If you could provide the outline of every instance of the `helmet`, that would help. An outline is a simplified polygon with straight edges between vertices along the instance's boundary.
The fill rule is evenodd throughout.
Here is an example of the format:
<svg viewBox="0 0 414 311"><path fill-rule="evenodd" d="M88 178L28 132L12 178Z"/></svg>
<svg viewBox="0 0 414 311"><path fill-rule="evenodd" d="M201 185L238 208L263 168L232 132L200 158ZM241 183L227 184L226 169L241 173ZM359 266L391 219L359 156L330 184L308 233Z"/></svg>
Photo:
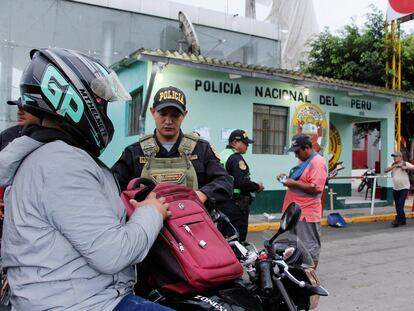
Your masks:
<svg viewBox="0 0 414 311"><path fill-rule="evenodd" d="M65 49L42 49L30 51L31 61L26 68L22 76L20 87L23 104L23 108L29 112L41 118L48 115L60 120L61 128L75 139L80 146L95 156L99 156L104 150L111 140L114 132L113 124L107 115L107 108L108 102L131 99L130 95L122 85L116 74L96 59L82 53Z"/></svg>

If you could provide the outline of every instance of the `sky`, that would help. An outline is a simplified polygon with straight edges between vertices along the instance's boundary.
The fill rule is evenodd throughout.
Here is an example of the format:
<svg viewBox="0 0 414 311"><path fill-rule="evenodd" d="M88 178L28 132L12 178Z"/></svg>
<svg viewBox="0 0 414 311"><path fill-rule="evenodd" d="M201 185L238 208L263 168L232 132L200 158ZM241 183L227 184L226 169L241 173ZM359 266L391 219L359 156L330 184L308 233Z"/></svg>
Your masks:
<svg viewBox="0 0 414 311"><path fill-rule="evenodd" d="M343 26L351 24L353 18L355 18L355 23L359 26L363 26L366 19L366 14L373 11L370 8L370 4L372 4L385 14L388 1L386 0L313 0L316 16L319 24L320 30L323 30L325 26L329 27L330 31L335 31L343 27Z"/></svg>
<svg viewBox="0 0 414 311"><path fill-rule="evenodd" d="M366 14L373 11L369 8L371 3L385 14L389 0L312 0L314 5L315 11L319 26L321 31L328 26L331 32L338 30L344 26L352 23L352 18L355 18L355 23L359 26L363 26L366 19ZM245 0L171 0L171 1L183 3L224 12L228 14L233 14L244 15L244 6ZM268 15L272 0L256 0L256 11L257 19L264 20ZM414 22L412 21L402 24L402 27L405 31L414 32Z"/></svg>
<svg viewBox="0 0 414 311"><path fill-rule="evenodd" d="M338 30L351 23L353 18L355 19L355 23L359 26L363 26L366 19L366 14L372 11L370 7L371 3L373 5L385 14L388 6L388 0L313 0L316 15L319 25L321 31L327 26L331 32ZM414 33L414 20L401 24L403 30L409 33Z"/></svg>

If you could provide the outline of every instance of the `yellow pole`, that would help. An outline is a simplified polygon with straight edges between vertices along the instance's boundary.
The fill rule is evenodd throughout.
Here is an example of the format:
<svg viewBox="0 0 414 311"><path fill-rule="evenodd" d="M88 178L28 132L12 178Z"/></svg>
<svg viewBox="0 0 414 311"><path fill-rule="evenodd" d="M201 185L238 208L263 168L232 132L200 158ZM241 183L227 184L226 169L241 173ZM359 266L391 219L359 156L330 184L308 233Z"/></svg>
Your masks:
<svg viewBox="0 0 414 311"><path fill-rule="evenodd" d="M386 73L385 80L385 88L389 88L389 48L389 39L388 24L388 20L386 17L385 24L385 46L386 58L385 69Z"/></svg>
<svg viewBox="0 0 414 311"><path fill-rule="evenodd" d="M398 51L397 57L398 55L398 90L401 90L401 44L400 21L398 21L397 34L397 39Z"/></svg>
<svg viewBox="0 0 414 311"><path fill-rule="evenodd" d="M401 151L401 102L399 101L396 103L397 107L397 111L398 111L396 120L397 124L397 129L396 133L397 139L397 151ZM397 36L398 52L398 90L401 90L401 46L400 25L400 21L398 21L398 32Z"/></svg>
<svg viewBox="0 0 414 311"><path fill-rule="evenodd" d="M397 28L397 34L395 27L395 19L391 23L391 66L392 76L391 87L394 91L396 89L401 90L401 54L400 31L400 24L398 21ZM396 147L397 151L400 151L401 122L401 102L394 102L394 139L396 143Z"/></svg>
<svg viewBox="0 0 414 311"><path fill-rule="evenodd" d="M396 48L395 31L395 23L394 19L391 23L391 37L392 55L391 65L392 67L392 88L394 91L396 84L396 57L395 52Z"/></svg>

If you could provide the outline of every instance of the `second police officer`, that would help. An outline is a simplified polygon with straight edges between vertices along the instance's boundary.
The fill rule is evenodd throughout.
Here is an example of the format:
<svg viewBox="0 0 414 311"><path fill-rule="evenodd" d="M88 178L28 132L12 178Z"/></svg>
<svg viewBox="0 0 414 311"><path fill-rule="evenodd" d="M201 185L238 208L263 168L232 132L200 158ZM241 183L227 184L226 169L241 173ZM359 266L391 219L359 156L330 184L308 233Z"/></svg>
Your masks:
<svg viewBox="0 0 414 311"><path fill-rule="evenodd" d="M264 185L260 182L255 182L251 181L249 167L244 159L242 155L246 153L249 144L254 143L254 140L250 139L245 131L240 129L237 129L232 132L229 137L228 144L221 154L220 153L221 162L227 171L233 178L233 182L234 186L233 193L234 202L236 206L232 205L228 205L224 207L223 212L228 215L229 219L239 232L239 238L242 242L246 240L248 225L248 220L250 211L249 206L255 196L255 192L260 192L264 190ZM220 229L226 236L225 230L222 226Z"/></svg>

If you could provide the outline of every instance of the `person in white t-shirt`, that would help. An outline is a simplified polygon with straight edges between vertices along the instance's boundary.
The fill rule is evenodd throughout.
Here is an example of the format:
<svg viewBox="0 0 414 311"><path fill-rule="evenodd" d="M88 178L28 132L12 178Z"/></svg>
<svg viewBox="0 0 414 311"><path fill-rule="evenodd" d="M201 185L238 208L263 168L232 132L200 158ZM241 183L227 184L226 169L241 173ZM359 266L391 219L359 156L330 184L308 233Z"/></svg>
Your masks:
<svg viewBox="0 0 414 311"><path fill-rule="evenodd" d="M406 224L406 219L405 215L404 210L405 201L409 191L410 187L410 183L408 173L410 171L414 171L414 166L410 163L403 161L402 152L396 152L391 155L395 161L385 168L385 173L391 172L392 176L393 184L393 196L395 204L397 214L395 219L392 223L392 227L398 227Z"/></svg>

